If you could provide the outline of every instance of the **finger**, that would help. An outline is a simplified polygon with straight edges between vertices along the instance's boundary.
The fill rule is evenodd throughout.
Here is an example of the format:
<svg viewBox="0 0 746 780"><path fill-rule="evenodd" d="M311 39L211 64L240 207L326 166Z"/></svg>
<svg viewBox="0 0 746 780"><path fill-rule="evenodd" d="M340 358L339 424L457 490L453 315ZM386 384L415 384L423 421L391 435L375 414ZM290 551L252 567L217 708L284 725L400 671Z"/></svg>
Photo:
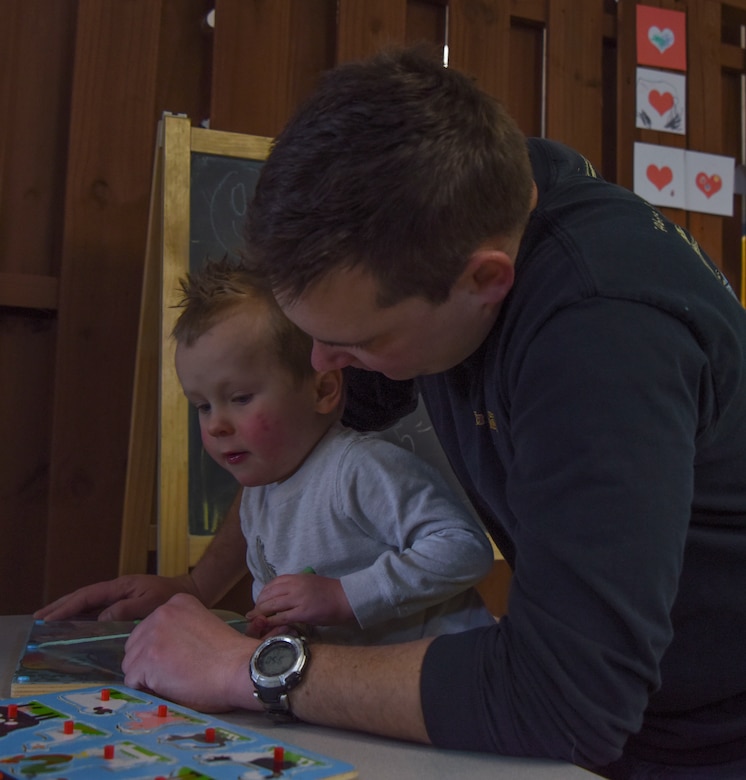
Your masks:
<svg viewBox="0 0 746 780"><path fill-rule="evenodd" d="M69 600L70 596L69 594L52 602L44 606L33 613L33 617L38 620L44 620L49 616L64 611L65 603Z"/></svg>
<svg viewBox="0 0 746 780"><path fill-rule="evenodd" d="M267 624L274 627L302 621L303 617L300 610L296 608L292 608L274 613L266 618Z"/></svg>
<svg viewBox="0 0 746 780"><path fill-rule="evenodd" d="M68 595L39 610L34 616L37 619L50 620L58 620L84 613L89 613L100 607L102 603L100 599L96 598L91 598L89 593L85 589Z"/></svg>
<svg viewBox="0 0 746 780"><path fill-rule="evenodd" d="M246 635L256 639L263 638L267 631L269 625L266 619L260 616L256 618L247 624Z"/></svg>
<svg viewBox="0 0 746 780"><path fill-rule="evenodd" d="M99 615L98 620L105 621L129 621L143 618L150 610L143 608L147 600L142 599L127 599L116 602L103 610Z"/></svg>
<svg viewBox="0 0 746 780"><path fill-rule="evenodd" d="M287 624L283 624L272 628L266 632L264 638L268 638L274 636L291 634L289 635L298 635L299 632L295 629L295 627Z"/></svg>

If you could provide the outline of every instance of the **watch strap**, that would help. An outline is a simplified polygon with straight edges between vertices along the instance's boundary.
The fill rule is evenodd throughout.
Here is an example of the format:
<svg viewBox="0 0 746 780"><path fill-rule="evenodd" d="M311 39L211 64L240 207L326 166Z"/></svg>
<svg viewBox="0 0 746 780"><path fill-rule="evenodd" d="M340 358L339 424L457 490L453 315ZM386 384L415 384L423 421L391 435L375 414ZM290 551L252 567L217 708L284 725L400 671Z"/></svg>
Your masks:
<svg viewBox="0 0 746 780"><path fill-rule="evenodd" d="M298 718L293 713L290 707L289 697L287 692L276 692L274 696L264 688L264 695L260 696L258 692L254 691L254 696L263 704L266 716L275 722L282 723L298 722Z"/></svg>

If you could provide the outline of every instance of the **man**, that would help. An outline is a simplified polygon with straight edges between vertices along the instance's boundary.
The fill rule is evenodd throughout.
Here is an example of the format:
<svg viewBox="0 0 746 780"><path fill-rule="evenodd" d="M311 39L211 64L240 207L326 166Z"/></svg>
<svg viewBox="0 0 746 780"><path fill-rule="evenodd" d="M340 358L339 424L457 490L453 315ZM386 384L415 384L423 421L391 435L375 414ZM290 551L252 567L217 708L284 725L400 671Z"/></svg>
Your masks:
<svg viewBox="0 0 746 780"><path fill-rule="evenodd" d="M687 233L627 191L602 181L585 158L557 143L524 139L504 111L463 76L411 50L335 68L279 137L262 173L248 223L248 260L265 274L287 316L314 338L314 367L365 369L351 372L347 421L361 427L381 427L410 409L419 391L455 472L514 571L508 614L494 627L387 648L348 648L314 645L300 684L286 695L294 714L306 720L458 748L562 758L611 777L746 777L746 388L746 315L721 274ZM204 709L253 706L247 666L255 644L220 625L196 600L183 595L173 598L138 627L128 645L125 681Z"/></svg>

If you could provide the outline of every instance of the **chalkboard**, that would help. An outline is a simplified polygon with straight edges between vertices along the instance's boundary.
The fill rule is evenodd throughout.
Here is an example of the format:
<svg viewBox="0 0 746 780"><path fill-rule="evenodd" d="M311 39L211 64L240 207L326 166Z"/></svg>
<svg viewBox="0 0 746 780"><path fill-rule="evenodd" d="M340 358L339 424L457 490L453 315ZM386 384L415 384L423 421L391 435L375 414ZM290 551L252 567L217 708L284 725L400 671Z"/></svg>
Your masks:
<svg viewBox="0 0 746 780"><path fill-rule="evenodd" d="M264 160L269 152L271 139L192 127L188 117L166 114L160 122L156 150L136 364L120 560L120 574L146 571L148 550L157 550L157 573L172 576L184 573L198 560L238 491L238 483L203 451L196 411L189 407L179 385L174 365L175 346L171 334L178 315L179 280L189 271L196 271L208 258L223 257L238 259L242 247L244 219ZM468 506L468 502L437 440L422 403L413 413L381 436L420 455L440 471Z"/></svg>
<svg viewBox="0 0 746 780"><path fill-rule="evenodd" d="M214 154L192 152L190 164L190 236L189 271L195 272L210 258L226 257L238 261L243 240L243 231L248 205L253 196L262 161ZM189 406L189 535L194 536L212 536L235 496L239 486L230 474L216 463L205 451L202 445L197 411Z"/></svg>

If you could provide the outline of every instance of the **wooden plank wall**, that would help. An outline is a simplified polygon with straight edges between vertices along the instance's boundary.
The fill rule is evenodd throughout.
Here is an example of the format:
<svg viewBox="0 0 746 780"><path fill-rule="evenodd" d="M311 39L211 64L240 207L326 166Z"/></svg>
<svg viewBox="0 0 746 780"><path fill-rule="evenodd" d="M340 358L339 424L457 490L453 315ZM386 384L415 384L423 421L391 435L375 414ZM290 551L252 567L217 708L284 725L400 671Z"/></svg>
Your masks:
<svg viewBox="0 0 746 780"><path fill-rule="evenodd" d="M4 0L0 40L0 250L0 547L0 613L21 613L86 582L116 575L127 452L135 350L156 123L163 110L183 113L214 128L274 136L325 69L339 62L364 56L389 43L425 41L442 46L447 39L450 64L471 74L488 91L504 100L526 134L550 136L579 148L610 178L631 186L633 141L640 140L735 156L740 156L740 79L745 63L738 36L746 18L746 0L646 0L646 4L687 11L689 78L688 132L685 138L641 131L634 128L635 0L200 0ZM739 219L676 212L737 286L740 282ZM504 593L507 574L497 571L498 591ZM205 19L214 7L214 29Z"/></svg>

